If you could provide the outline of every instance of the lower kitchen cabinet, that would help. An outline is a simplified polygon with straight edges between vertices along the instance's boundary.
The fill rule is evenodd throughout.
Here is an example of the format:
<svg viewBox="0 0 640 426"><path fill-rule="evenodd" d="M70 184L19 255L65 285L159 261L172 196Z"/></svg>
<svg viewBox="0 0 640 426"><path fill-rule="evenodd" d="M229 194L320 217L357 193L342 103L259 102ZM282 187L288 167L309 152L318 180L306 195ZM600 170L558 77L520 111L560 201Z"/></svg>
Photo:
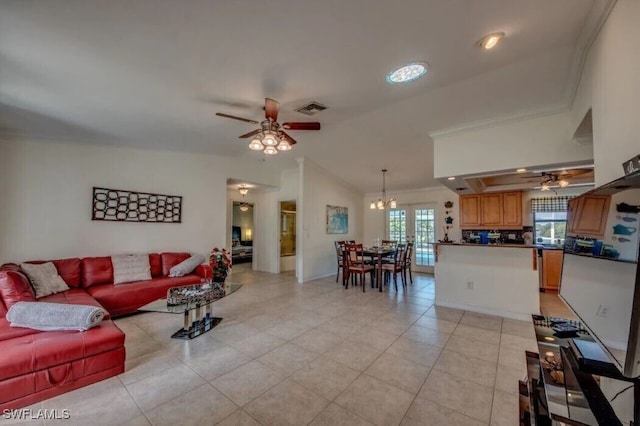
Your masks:
<svg viewBox="0 0 640 426"><path fill-rule="evenodd" d="M560 283L563 258L563 250L542 250L542 288L546 291L558 291Z"/></svg>

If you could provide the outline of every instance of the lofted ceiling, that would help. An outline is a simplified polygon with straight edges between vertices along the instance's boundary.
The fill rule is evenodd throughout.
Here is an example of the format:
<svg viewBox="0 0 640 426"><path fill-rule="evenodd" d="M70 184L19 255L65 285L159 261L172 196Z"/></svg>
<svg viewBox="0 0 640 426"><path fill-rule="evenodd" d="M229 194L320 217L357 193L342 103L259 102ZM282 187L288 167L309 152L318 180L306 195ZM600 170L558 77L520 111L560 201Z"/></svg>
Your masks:
<svg viewBox="0 0 640 426"><path fill-rule="evenodd" d="M593 5L605 0L403 0L395 2L372 2L368 0L331 0L319 1L273 0L257 1L163 0L103 1L39 0L25 1L12 0L0 2L0 133L28 138L213 153L233 157L250 157L263 162L265 155L247 150L247 140L236 137L255 128L249 124L215 117L216 111L261 120L265 96L281 102L280 121L321 121L322 131L290 131L298 142L293 151L265 160L277 167L295 167L295 157L305 156L362 192L374 192L380 189L380 169L388 168L387 190L434 187L431 133L477 121L566 107L571 96L585 44L585 23ZM431 64L427 77L406 85L387 85L384 75L401 64L418 60ZM505 40L492 51L483 51L474 44L487 33L505 31ZM312 99L330 108L310 118L293 110Z"/></svg>

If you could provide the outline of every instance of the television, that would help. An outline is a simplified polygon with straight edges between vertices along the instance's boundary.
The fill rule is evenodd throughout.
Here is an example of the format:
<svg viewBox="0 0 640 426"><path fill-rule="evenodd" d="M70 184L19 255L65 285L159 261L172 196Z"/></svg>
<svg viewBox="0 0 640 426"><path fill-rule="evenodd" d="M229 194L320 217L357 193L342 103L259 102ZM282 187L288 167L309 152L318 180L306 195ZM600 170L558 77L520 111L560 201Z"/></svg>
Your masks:
<svg viewBox="0 0 640 426"><path fill-rule="evenodd" d="M637 172L597 188L569 201L560 293L560 297L576 314L622 375L633 378L640 376L640 278L638 268L640 215L640 173Z"/></svg>

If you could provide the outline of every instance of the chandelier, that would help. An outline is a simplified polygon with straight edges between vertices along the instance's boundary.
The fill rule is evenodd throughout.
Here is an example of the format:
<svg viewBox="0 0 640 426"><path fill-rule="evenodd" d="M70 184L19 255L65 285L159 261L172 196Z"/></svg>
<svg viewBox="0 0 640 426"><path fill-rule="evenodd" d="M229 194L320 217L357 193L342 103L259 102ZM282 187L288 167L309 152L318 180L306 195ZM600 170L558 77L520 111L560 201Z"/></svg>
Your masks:
<svg viewBox="0 0 640 426"><path fill-rule="evenodd" d="M279 131L279 124L270 120L266 120L261 123L262 131L257 134L252 140L249 145L249 149L257 151L262 151L267 155L274 155L278 153L278 151L288 151L292 149L291 145L284 133Z"/></svg>
<svg viewBox="0 0 640 426"><path fill-rule="evenodd" d="M248 191L248 187L244 185L240 185L238 189L239 193L241 194L243 198L247 195ZM245 202L243 202L239 204L239 209L244 212L248 211L249 207L249 205Z"/></svg>
<svg viewBox="0 0 640 426"><path fill-rule="evenodd" d="M383 181L382 188L382 197L375 201L372 201L370 205L370 209L374 209L383 210L388 207L389 208L396 208L396 201L392 198L389 200L386 199L386 178L385 180L387 169L382 169Z"/></svg>

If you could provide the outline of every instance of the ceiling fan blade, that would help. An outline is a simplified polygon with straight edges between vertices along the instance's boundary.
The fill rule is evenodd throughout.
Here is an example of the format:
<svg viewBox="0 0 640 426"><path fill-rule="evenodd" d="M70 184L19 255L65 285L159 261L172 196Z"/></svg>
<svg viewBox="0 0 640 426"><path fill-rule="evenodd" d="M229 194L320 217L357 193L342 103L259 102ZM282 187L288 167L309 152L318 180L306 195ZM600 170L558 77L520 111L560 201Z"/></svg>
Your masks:
<svg viewBox="0 0 640 426"><path fill-rule="evenodd" d="M276 101L272 99L268 98L265 98L265 115L267 119L269 119L274 122L277 122L280 104Z"/></svg>
<svg viewBox="0 0 640 426"><path fill-rule="evenodd" d="M260 129L258 129L240 136L238 137L241 138L248 138L253 136L261 132L262 130Z"/></svg>
<svg viewBox="0 0 640 426"><path fill-rule="evenodd" d="M282 127L288 130L320 130L321 126L319 122L287 122L282 124Z"/></svg>
<svg viewBox="0 0 640 426"><path fill-rule="evenodd" d="M286 133L281 131L281 135L285 138L290 145L293 145L297 143L297 141L295 140Z"/></svg>
<svg viewBox="0 0 640 426"><path fill-rule="evenodd" d="M253 124L259 124L259 122L254 120L244 118L230 115L222 113L216 113L217 116L233 119L246 122Z"/></svg>

